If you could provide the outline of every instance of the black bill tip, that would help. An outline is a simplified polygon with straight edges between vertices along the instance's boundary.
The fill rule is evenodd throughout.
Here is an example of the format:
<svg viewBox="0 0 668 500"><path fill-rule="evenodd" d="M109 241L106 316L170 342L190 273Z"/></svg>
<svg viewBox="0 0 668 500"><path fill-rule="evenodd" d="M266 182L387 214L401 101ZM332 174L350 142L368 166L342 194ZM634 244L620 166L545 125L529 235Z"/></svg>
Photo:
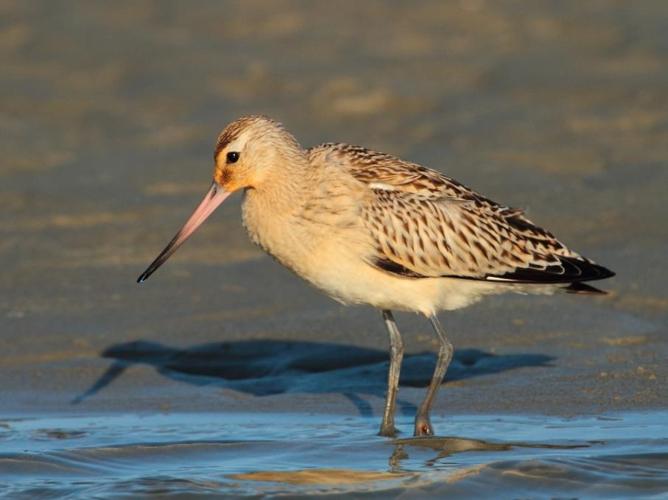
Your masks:
<svg viewBox="0 0 668 500"><path fill-rule="evenodd" d="M147 280L167 259L175 250L171 242L163 251L149 266L137 279L136 282L140 284Z"/></svg>
<svg viewBox="0 0 668 500"><path fill-rule="evenodd" d="M148 268L137 278L136 283L140 284L147 280L155 270L157 268L153 265Z"/></svg>

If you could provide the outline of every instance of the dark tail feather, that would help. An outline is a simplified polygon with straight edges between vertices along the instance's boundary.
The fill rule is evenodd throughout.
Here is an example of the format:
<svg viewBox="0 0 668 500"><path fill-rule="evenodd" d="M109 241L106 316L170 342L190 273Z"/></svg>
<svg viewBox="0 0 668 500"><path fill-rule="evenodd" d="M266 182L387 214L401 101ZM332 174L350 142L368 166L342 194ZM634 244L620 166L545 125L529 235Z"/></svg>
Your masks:
<svg viewBox="0 0 668 500"><path fill-rule="evenodd" d="M614 276L614 272L604 267L589 261L579 258L558 256L560 264L547 266L546 268L519 268L499 276L491 277L487 279L499 278L505 281L511 281L519 283L534 283L538 284L559 283L570 283L605 279Z"/></svg>
<svg viewBox="0 0 668 500"><path fill-rule="evenodd" d="M604 291L582 282L573 282L568 286L563 289L568 293L578 294L597 295L605 295L609 292Z"/></svg>

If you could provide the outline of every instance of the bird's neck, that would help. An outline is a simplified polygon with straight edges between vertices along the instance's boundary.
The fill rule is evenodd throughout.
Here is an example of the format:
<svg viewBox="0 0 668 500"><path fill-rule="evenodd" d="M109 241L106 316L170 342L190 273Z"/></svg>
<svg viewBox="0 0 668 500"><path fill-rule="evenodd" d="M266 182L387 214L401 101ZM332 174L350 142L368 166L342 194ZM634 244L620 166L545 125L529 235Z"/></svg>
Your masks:
<svg viewBox="0 0 668 500"><path fill-rule="evenodd" d="M310 170L307 158L303 150L292 149L277 152L275 161L281 161L281 168L274 168L258 187L247 189L244 194L243 211L243 222L252 240L281 261L285 261L284 249L288 247L302 247L307 239L294 223L295 218L308 198L308 191Z"/></svg>
<svg viewBox="0 0 668 500"><path fill-rule="evenodd" d="M271 168L261 184L246 191L246 200L257 210L268 213L275 217L281 215L286 216L298 210L305 197L307 191L309 170L307 158L303 150L291 148L284 151L277 151L272 161L276 164L280 164L280 168Z"/></svg>

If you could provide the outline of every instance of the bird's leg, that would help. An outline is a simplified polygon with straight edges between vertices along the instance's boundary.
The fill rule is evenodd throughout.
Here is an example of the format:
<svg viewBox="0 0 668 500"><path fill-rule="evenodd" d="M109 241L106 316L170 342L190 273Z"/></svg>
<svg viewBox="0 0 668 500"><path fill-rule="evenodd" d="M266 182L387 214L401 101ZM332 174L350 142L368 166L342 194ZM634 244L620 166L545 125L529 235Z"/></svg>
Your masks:
<svg viewBox="0 0 668 500"><path fill-rule="evenodd" d="M384 436L391 437L396 435L397 431L394 424L394 418L396 406L396 397L398 389L400 370L404 349L400 333L393 316L391 310L383 310L382 314L390 339L390 362L388 376L388 385L382 423L380 430L379 435Z"/></svg>
<svg viewBox="0 0 668 500"><path fill-rule="evenodd" d="M415 419L414 436L428 436L433 435L433 429L430 422L429 414L433 401L453 356L453 346L446 337L445 332L440 323L435 313L429 319L437 335L440 344L436 366L426 395L420 406Z"/></svg>

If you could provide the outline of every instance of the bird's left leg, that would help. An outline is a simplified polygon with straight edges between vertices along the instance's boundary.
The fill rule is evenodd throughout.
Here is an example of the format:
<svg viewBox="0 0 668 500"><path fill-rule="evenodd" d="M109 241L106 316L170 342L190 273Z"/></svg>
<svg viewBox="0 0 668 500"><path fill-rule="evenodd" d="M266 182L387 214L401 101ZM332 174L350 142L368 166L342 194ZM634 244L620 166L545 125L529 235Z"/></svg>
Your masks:
<svg viewBox="0 0 668 500"><path fill-rule="evenodd" d="M453 346L446 337L445 332L436 315L434 314L429 318L440 344L436 366L426 395L420 406L415 419L414 436L428 436L433 435L433 429L430 422L429 414L433 401L453 356Z"/></svg>
<svg viewBox="0 0 668 500"><path fill-rule="evenodd" d="M382 314L390 339L390 362L388 374L388 379L387 392L382 422L379 435L388 437L392 437L396 435L397 431L395 427L395 417L396 399L398 388L401 366L404 350L402 339L394 318L390 310L383 310Z"/></svg>

